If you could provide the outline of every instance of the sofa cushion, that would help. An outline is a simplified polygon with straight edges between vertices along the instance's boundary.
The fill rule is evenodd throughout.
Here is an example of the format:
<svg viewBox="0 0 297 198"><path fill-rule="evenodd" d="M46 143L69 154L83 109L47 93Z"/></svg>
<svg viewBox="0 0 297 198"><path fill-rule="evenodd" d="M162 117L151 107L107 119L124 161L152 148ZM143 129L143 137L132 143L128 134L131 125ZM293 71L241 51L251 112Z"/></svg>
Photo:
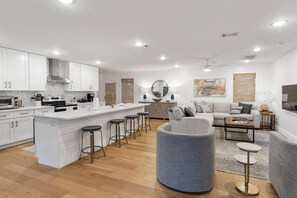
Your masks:
<svg viewBox="0 0 297 198"><path fill-rule="evenodd" d="M239 103L239 106L242 106L243 108L241 112L241 113L246 114L250 114L253 104Z"/></svg>
<svg viewBox="0 0 297 198"><path fill-rule="evenodd" d="M214 112L214 119L217 120L224 120L224 118L229 117L230 117L230 114L228 113L226 113Z"/></svg>
<svg viewBox="0 0 297 198"><path fill-rule="evenodd" d="M231 114L240 114L242 111L243 107L241 106L237 106L239 107L233 107L230 113Z"/></svg>
<svg viewBox="0 0 297 198"><path fill-rule="evenodd" d="M207 104L199 104L199 106L201 109L203 113L211 113L212 112L210 108Z"/></svg>
<svg viewBox="0 0 297 198"><path fill-rule="evenodd" d="M197 118L202 118L208 120L211 125L213 124L214 120L214 118L213 113L196 113L195 116Z"/></svg>
<svg viewBox="0 0 297 198"><path fill-rule="evenodd" d="M203 101L203 104L207 104L209 107L212 113L213 111L214 113L214 103L205 101Z"/></svg>
<svg viewBox="0 0 297 198"><path fill-rule="evenodd" d="M194 117L194 115L190 109L186 107L184 109L185 116L188 117Z"/></svg>
<svg viewBox="0 0 297 198"><path fill-rule="evenodd" d="M218 102L214 103L214 111L212 112L219 112L226 113L230 113L231 105L230 103L225 103Z"/></svg>

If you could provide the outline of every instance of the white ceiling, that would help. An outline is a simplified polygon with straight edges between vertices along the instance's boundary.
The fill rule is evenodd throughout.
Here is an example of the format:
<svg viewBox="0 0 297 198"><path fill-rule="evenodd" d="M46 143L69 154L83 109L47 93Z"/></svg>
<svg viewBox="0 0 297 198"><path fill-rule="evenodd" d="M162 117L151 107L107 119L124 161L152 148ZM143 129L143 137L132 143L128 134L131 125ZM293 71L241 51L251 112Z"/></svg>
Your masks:
<svg viewBox="0 0 297 198"><path fill-rule="evenodd" d="M240 64L244 56L256 54L250 50L256 46L262 47L264 51L258 52L252 64L261 64L270 63L285 54L297 47L297 0L225 0L221 1L207 0L78 0L72 5L63 5L57 0L0 0L0 45L6 47L32 52L62 59L95 65L95 60L99 60L103 63L99 66L104 71L139 71L174 68L174 64L179 64L180 68L197 66L202 64L202 58L211 58L219 64L226 64L234 66ZM270 24L279 19L285 19L290 21L287 25L278 29L273 28ZM137 39L145 42L151 47L147 48L137 48L132 45ZM221 38L220 33L239 32L239 36L234 38ZM58 57L51 53L57 48L61 53ZM158 60L161 55L168 57L166 61ZM277 42L285 42L285 45L277 46Z"/></svg>

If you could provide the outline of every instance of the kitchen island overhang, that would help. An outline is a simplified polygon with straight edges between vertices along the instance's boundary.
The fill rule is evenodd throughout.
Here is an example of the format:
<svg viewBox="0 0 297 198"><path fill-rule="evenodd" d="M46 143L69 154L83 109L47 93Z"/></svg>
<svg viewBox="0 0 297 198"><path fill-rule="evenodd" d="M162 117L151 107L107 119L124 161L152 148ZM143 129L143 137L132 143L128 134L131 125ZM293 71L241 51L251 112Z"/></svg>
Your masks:
<svg viewBox="0 0 297 198"><path fill-rule="evenodd" d="M103 134L103 146L106 146L108 142L110 133L108 125L109 120L114 119L122 119L128 115L134 115L142 111L143 113L145 104L125 104L123 105L117 105L113 108L101 107L97 110L80 110L61 112L35 116L35 147L36 155L38 159L38 163L50 166L56 168L61 168L79 159L81 150L82 138L82 133L81 128L85 126L94 125L101 125ZM96 133L95 136L95 144L100 144L101 140L100 135ZM89 138L87 134L84 137L84 147L89 145ZM112 130L112 134L113 136L116 130ZM123 133L124 128L120 129Z"/></svg>

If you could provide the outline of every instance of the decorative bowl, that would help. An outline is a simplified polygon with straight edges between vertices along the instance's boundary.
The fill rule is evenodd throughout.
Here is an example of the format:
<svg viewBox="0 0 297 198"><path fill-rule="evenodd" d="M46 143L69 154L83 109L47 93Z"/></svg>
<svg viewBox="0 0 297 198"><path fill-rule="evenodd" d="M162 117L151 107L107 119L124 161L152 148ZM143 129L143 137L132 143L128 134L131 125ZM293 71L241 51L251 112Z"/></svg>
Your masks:
<svg viewBox="0 0 297 198"><path fill-rule="evenodd" d="M153 98L152 100L156 102L159 102L163 99L161 98Z"/></svg>

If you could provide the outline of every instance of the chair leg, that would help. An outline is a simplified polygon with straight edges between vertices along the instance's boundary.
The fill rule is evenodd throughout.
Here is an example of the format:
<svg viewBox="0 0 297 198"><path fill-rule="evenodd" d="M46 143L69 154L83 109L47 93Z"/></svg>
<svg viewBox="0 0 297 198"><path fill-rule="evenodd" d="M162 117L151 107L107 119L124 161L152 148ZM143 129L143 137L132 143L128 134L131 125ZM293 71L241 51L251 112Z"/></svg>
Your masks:
<svg viewBox="0 0 297 198"><path fill-rule="evenodd" d="M84 132L82 132L82 139L81 143L82 141L81 147L81 151L79 159L80 161L83 151L83 136Z"/></svg>
<svg viewBox="0 0 297 198"><path fill-rule="evenodd" d="M124 132L124 137L126 141L127 144L128 142L128 141L126 133L126 129L125 122L123 123L124 125L125 132L124 130L125 134Z"/></svg>
<svg viewBox="0 0 297 198"><path fill-rule="evenodd" d="M110 141L112 136L111 135L111 126L112 124L110 122L109 127L110 125L109 129L110 127L110 131L109 135L110 133L109 137L108 146L110 145Z"/></svg>
<svg viewBox="0 0 297 198"><path fill-rule="evenodd" d="M116 135L117 133L116 137L116 141L120 142L119 143L119 149L121 147L121 143L120 132L120 126L117 122L116 127Z"/></svg>
<svg viewBox="0 0 297 198"><path fill-rule="evenodd" d="M145 117L145 131L147 134L147 117Z"/></svg>
<svg viewBox="0 0 297 198"><path fill-rule="evenodd" d="M150 129L151 132L152 128L151 130L150 120L150 116L147 116L149 125L148 125Z"/></svg>

